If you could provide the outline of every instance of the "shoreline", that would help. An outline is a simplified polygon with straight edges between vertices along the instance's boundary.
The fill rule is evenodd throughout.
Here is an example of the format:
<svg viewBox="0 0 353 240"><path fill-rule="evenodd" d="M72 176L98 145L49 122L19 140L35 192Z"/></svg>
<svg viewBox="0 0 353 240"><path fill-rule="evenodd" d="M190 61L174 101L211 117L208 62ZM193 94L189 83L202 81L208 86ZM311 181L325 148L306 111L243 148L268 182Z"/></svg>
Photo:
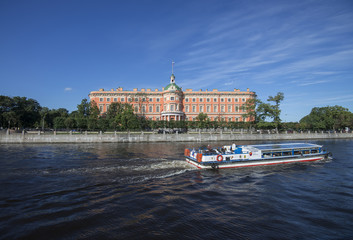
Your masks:
<svg viewBox="0 0 353 240"><path fill-rule="evenodd" d="M231 132L223 133L198 133L168 134L146 133L142 132L138 133L116 133L118 132L110 133L82 133L56 134L55 132L50 134L44 134L39 132L36 134L20 133L4 134L0 134L0 144L21 143L106 143L120 143L155 142L205 142L228 141L242 141L251 140L255 141L272 140L298 140L331 139L353 139L353 133L343 133L339 132L327 133L320 132L308 133L279 133L275 134L243 133L235 133Z"/></svg>

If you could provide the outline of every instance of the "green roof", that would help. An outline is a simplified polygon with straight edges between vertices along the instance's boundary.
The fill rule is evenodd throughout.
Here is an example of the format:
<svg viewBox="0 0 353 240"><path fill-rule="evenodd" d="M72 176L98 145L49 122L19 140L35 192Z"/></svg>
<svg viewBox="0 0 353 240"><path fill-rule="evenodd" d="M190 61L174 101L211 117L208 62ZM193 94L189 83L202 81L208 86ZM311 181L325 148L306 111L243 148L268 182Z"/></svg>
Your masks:
<svg viewBox="0 0 353 240"><path fill-rule="evenodd" d="M174 83L170 83L170 84L166 86L164 90L171 90L172 86L174 86L174 89L172 90L177 90L181 91L181 88Z"/></svg>

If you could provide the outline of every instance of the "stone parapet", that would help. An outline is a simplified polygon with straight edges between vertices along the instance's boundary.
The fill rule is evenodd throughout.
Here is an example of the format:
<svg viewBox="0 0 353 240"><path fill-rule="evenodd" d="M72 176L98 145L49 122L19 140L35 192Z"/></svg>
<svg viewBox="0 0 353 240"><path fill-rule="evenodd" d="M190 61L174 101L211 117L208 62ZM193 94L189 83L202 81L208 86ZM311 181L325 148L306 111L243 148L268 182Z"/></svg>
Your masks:
<svg viewBox="0 0 353 240"><path fill-rule="evenodd" d="M305 133L283 134L265 134L233 133L202 133L170 134L145 133L142 132L138 133L105 133L89 134L85 133L79 134L25 134L21 133L13 134L0 134L0 143L4 144L5 143L95 143L114 142L118 143L131 142L129 143L138 142L202 142L225 141L239 141L252 140L257 141L292 140L303 140L326 139L353 139L353 133Z"/></svg>

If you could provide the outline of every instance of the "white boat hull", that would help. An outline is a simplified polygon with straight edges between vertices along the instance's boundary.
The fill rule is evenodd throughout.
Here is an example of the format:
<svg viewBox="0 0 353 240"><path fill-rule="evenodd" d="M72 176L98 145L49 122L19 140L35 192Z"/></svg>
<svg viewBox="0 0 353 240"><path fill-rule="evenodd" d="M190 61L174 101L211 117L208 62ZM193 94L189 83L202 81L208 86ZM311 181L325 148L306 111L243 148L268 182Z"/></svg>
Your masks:
<svg viewBox="0 0 353 240"><path fill-rule="evenodd" d="M201 163L198 162L186 157L186 161L192 165L200 169L217 169L236 168L243 167L260 166L269 165L282 164L300 162L308 162L317 161L325 159L328 155L320 155L318 156L303 157L297 158L273 159L267 159L251 160L247 161L231 162L222 162L209 164Z"/></svg>

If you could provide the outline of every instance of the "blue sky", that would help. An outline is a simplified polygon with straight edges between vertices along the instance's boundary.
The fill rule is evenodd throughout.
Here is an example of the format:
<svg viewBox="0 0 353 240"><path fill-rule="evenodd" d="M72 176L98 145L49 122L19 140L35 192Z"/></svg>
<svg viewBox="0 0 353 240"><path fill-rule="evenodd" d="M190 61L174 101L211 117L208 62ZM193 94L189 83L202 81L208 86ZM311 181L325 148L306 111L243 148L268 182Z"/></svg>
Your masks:
<svg viewBox="0 0 353 240"><path fill-rule="evenodd" d="M174 71L177 84L183 88L231 90L235 88L242 90L249 88L263 101L283 91L285 98L281 105L283 121L298 121L316 107L339 105L353 111L353 1L348 0L322 1L228 1L224 0L146 1L91 1L87 0L55 1L24 1L2 0L0 4L0 94L10 96L24 96L38 100L41 105L51 108L63 107L73 112L83 98L87 98L90 91L121 87L125 89L140 88L162 88L168 84L171 73L171 61L175 61Z"/></svg>

